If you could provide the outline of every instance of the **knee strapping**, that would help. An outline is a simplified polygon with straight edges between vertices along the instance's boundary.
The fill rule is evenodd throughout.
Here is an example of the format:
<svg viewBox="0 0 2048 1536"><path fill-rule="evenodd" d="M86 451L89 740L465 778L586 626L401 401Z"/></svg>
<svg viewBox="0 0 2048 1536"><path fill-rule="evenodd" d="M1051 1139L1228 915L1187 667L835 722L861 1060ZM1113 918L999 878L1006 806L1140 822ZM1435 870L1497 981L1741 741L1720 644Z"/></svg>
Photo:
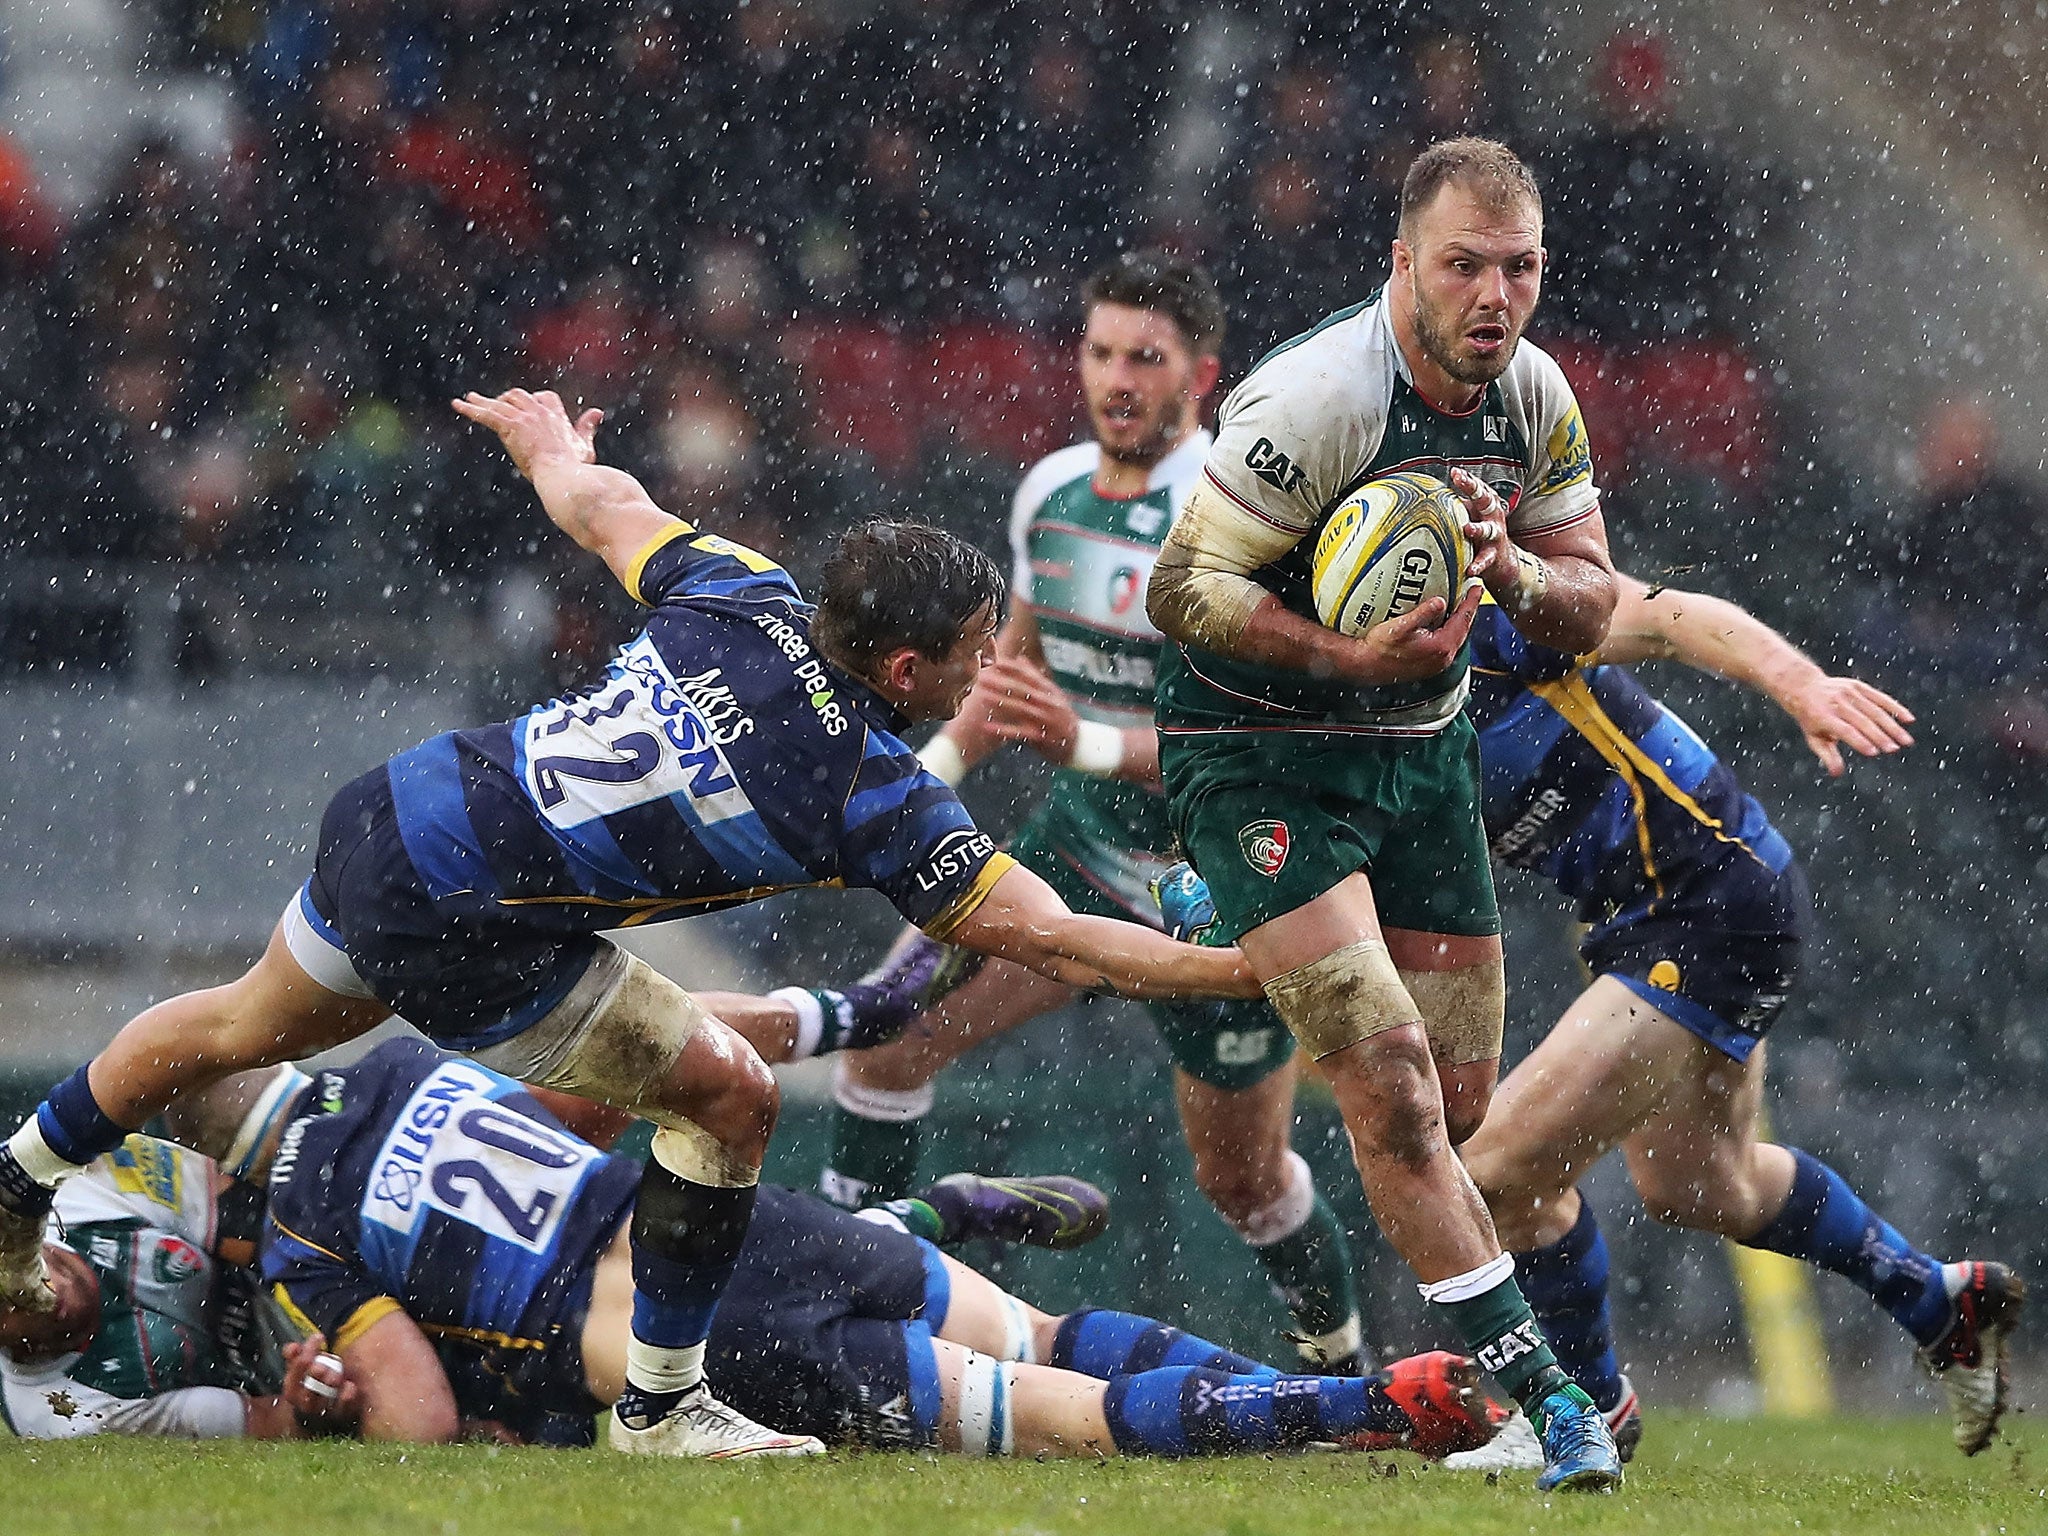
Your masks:
<svg viewBox="0 0 2048 1536"><path fill-rule="evenodd" d="M1436 1057L1444 1063L1460 1065L1499 1058L1504 1035L1505 987L1504 962L1498 959L1438 972L1401 970L1398 974L1419 1011Z"/></svg>
<svg viewBox="0 0 2048 1536"><path fill-rule="evenodd" d="M1320 1059L1383 1032L1420 1021L1422 1017L1382 941L1369 939L1356 942L1266 981L1264 989L1271 1004L1313 1059Z"/></svg>
<svg viewBox="0 0 2048 1536"><path fill-rule="evenodd" d="M885 1123L906 1123L922 1119L929 1114L935 1102L935 1085L928 1083L912 1089L896 1090L872 1087L854 1078L846 1057L840 1056L834 1062L833 1098L840 1108L857 1118Z"/></svg>
<svg viewBox="0 0 2048 1536"><path fill-rule="evenodd" d="M664 1112L652 1140L651 1155L657 1164L682 1179L702 1185L724 1188L745 1188L759 1183L760 1167L731 1153L717 1137L681 1117Z"/></svg>
<svg viewBox="0 0 2048 1536"><path fill-rule="evenodd" d="M1010 1406L1016 1366L970 1350L963 1366L956 1422L962 1455L982 1457L1012 1454L1014 1443L1014 1422Z"/></svg>
<svg viewBox="0 0 2048 1536"><path fill-rule="evenodd" d="M1253 1247L1266 1247L1293 1235L1307 1222L1315 1204L1315 1190L1312 1173L1300 1155L1291 1149L1286 1153L1287 1187L1270 1202L1240 1219L1225 1217L1247 1244Z"/></svg>

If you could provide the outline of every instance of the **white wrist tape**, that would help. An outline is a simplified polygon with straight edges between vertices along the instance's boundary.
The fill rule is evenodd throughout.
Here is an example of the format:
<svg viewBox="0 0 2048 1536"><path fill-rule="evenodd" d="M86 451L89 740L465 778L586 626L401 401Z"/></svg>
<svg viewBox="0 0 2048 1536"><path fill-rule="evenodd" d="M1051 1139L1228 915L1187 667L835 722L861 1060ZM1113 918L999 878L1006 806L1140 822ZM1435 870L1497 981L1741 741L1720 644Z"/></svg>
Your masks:
<svg viewBox="0 0 2048 1536"><path fill-rule="evenodd" d="M969 765L959 747L948 737L942 733L933 737L917 754L926 770L949 786L956 786L962 782L969 771Z"/></svg>
<svg viewBox="0 0 2048 1536"><path fill-rule="evenodd" d="M818 998L806 989L794 987L778 988L766 995L768 1000L788 1004L796 1015L797 1022L789 1061L796 1062L807 1060L817 1055L822 1040L825 1020L823 1007Z"/></svg>
<svg viewBox="0 0 2048 1536"><path fill-rule="evenodd" d="M1122 729L1105 723L1083 720L1078 725L1073 746L1065 765L1071 769L1101 777L1113 777L1121 767L1125 758L1125 739Z"/></svg>

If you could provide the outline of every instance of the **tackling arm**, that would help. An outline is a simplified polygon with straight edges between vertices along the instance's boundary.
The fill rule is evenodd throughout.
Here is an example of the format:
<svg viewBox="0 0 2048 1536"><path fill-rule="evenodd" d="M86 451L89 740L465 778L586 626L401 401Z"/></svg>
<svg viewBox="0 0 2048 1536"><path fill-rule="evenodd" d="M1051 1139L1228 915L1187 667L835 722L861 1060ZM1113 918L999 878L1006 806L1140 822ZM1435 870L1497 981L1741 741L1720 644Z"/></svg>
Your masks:
<svg viewBox="0 0 2048 1536"><path fill-rule="evenodd" d="M1263 991L1235 948L1204 948L1181 943L1141 924L1074 914L1041 878L1018 865L1004 872L972 911L939 937L952 944L1015 961L1056 980L1087 989L1108 988L1134 998L1258 997Z"/></svg>
<svg viewBox="0 0 2048 1536"><path fill-rule="evenodd" d="M1239 660L1370 685L1432 678L1451 664L1465 640L1480 597L1476 585L1465 593L1454 611L1436 597L1354 639L1290 611L1249 574L1273 562L1299 542L1300 536L1260 523L1207 484L1192 491L1163 547L1147 591L1148 616L1167 637Z"/></svg>
<svg viewBox="0 0 2048 1536"><path fill-rule="evenodd" d="M1880 690L1852 678L1832 676L1779 633L1734 603L1713 596L1667 588L1650 588L1634 577L1618 575L1619 596L1608 637L1598 650L1599 661L1620 664L1646 659L1671 659L1750 687L1775 701L1799 725L1808 745L1832 776L1844 772L1841 743L1867 757L1890 753L1913 743L1906 727L1915 717L1903 704Z"/></svg>

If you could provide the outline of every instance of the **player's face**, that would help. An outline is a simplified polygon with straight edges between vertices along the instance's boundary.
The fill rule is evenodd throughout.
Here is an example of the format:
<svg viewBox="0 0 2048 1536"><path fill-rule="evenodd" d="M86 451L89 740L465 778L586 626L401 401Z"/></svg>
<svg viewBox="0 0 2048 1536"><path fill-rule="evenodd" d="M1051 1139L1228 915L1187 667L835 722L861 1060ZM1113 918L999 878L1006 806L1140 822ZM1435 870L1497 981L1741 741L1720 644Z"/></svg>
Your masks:
<svg viewBox="0 0 2048 1536"><path fill-rule="evenodd" d="M1505 373L1538 299L1544 257L1540 216L1534 204L1521 200L1499 207L1457 183L1450 183L1414 221L1411 240L1395 241L1395 277L1411 289L1414 337L1427 362L1459 384L1481 388Z"/></svg>
<svg viewBox="0 0 2048 1536"><path fill-rule="evenodd" d="M943 657L935 659L911 652L905 695L900 707L912 721L947 720L959 712L982 669L995 658L995 637L1001 617L992 606L984 606L968 619L958 640Z"/></svg>
<svg viewBox="0 0 2048 1536"><path fill-rule="evenodd" d="M1080 347L1080 371L1084 398L1096 439L1107 458L1126 463L1149 466L1165 457L1192 426L1200 394L1200 360L1192 351L1178 325L1164 313L1113 303L1091 305Z"/></svg>
<svg viewBox="0 0 2048 1536"><path fill-rule="evenodd" d="M48 1243L42 1248L56 1303L51 1311L39 1314L16 1308L0 1308L0 1350L20 1360L47 1358L83 1347L97 1330L100 1310L100 1292L97 1278L89 1265L70 1249Z"/></svg>

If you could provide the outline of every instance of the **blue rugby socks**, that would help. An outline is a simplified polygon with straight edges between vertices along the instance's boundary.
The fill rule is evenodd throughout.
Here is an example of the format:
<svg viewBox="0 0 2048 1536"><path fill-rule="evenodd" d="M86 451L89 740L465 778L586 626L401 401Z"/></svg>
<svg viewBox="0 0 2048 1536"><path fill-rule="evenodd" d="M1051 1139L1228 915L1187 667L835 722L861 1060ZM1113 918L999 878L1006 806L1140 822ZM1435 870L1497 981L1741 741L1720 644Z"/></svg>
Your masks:
<svg viewBox="0 0 2048 1536"><path fill-rule="evenodd" d="M18 1217L38 1219L49 1210L57 1180L119 1146L131 1132L109 1118L91 1093L87 1066L82 1066L55 1087L33 1115L0 1150L0 1206Z"/></svg>
<svg viewBox="0 0 2048 1536"><path fill-rule="evenodd" d="M1104 1385L1104 1416L1120 1453L1171 1456L1255 1452L1307 1445L1375 1431L1398 1434L1409 1429L1409 1420L1371 1378L1270 1375L1244 1376L1184 1364L1116 1376Z"/></svg>
<svg viewBox="0 0 2048 1536"><path fill-rule="evenodd" d="M1573 1227L1555 1244L1514 1255L1518 1283L1562 1369L1586 1392L1603 1412L1616 1408L1625 1392L1614 1348L1608 1299L1609 1260L1606 1245L1589 1205L1581 1195L1581 1211Z"/></svg>
<svg viewBox="0 0 2048 1536"><path fill-rule="evenodd" d="M651 1158L644 1170L632 1221L632 1265L635 1295L624 1391L614 1408L622 1423L641 1430L668 1414L683 1394L701 1383L703 1347L719 1299L734 1270L755 1205L756 1187L712 1186L686 1180Z"/></svg>
<svg viewBox="0 0 2048 1536"><path fill-rule="evenodd" d="M1919 1250L1865 1204L1836 1172L1803 1150L1792 1148L1796 1171L1791 1191L1778 1215L1743 1244L1795 1257L1843 1276L1866 1291L1922 1345L1936 1341L1949 1324L1950 1305L1939 1261Z"/></svg>
<svg viewBox="0 0 2048 1536"><path fill-rule="evenodd" d="M1070 1314L1061 1321L1047 1364L1104 1380L1165 1367L1197 1367L1232 1375L1271 1377L1279 1374L1270 1367L1152 1318L1113 1310L1089 1309Z"/></svg>

